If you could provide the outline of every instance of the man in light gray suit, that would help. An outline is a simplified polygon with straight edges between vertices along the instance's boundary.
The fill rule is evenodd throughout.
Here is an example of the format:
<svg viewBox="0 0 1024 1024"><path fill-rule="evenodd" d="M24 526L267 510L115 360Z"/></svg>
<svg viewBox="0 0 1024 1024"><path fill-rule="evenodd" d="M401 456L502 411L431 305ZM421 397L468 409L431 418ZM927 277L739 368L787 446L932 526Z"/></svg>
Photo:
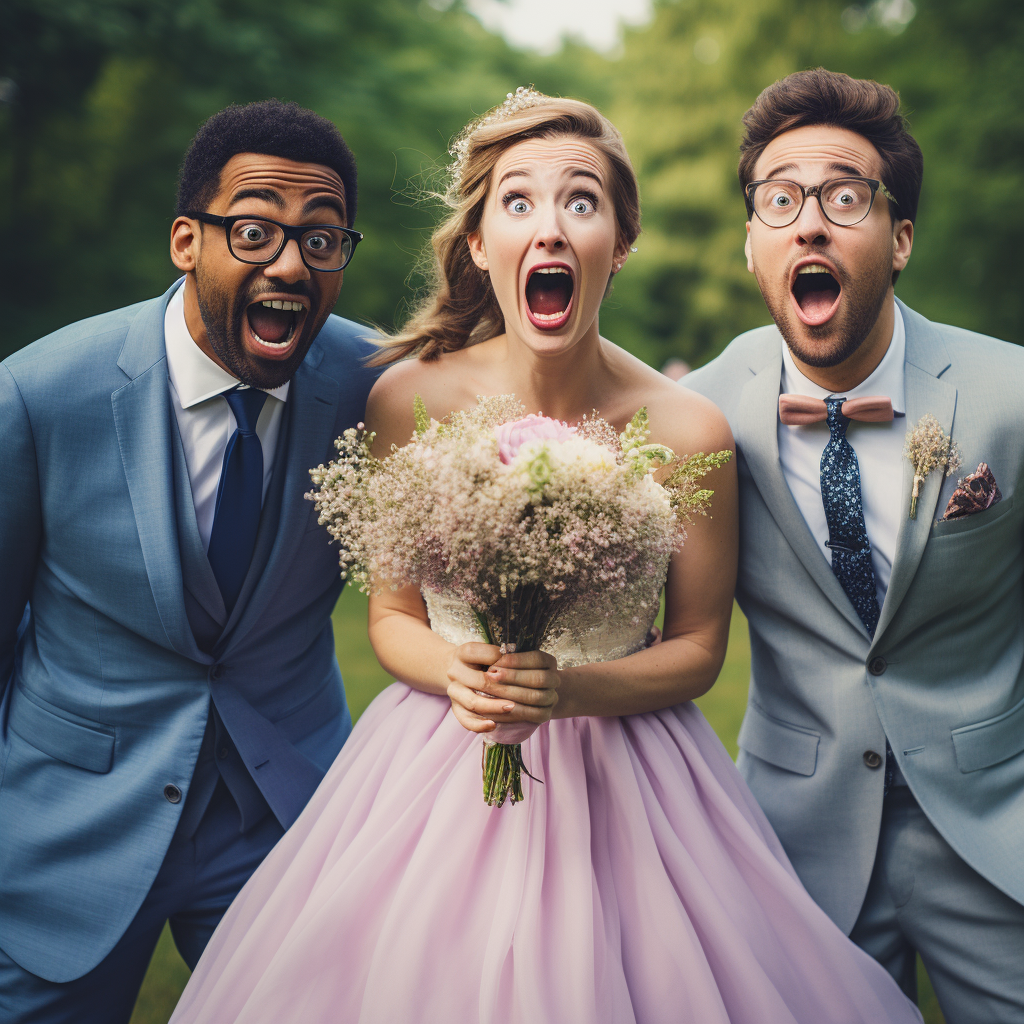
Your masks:
<svg viewBox="0 0 1024 1024"><path fill-rule="evenodd" d="M727 415L737 442L742 543L736 596L749 621L752 661L749 703L739 738L739 766L811 894L842 929L887 967L910 997L916 996L915 963L919 951L949 1024L1024 1022L1024 504L1018 496L1024 469L1024 349L927 320L894 298L894 283L910 257L923 162L891 88L818 69L791 76L765 90L746 116L739 171L748 209L746 255L775 323L740 336L711 364L685 377L685 385L713 399ZM908 431L920 436L935 468L903 455ZM958 481L946 452L952 440L966 474Z"/></svg>

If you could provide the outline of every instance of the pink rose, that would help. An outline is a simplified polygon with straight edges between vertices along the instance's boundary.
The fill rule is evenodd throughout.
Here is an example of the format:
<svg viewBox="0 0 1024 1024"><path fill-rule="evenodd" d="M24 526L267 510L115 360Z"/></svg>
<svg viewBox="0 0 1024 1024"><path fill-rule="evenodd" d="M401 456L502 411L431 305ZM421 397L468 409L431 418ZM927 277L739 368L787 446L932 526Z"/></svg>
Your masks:
<svg viewBox="0 0 1024 1024"><path fill-rule="evenodd" d="M554 419L536 414L531 414L522 419L503 424L494 428L498 441L501 461L505 464L510 464L516 456L521 446L528 441L545 440L565 441L576 433L576 428Z"/></svg>

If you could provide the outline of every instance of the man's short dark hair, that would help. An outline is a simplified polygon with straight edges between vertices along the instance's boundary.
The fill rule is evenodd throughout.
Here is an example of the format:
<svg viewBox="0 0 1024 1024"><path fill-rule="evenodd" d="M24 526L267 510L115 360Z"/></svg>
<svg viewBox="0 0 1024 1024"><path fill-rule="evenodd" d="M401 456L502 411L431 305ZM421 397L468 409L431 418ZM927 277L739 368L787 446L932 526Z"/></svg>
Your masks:
<svg viewBox="0 0 1024 1024"><path fill-rule="evenodd" d="M819 68L792 74L766 88L743 117L744 135L740 146L739 177L742 189L753 180L754 166L771 139L795 128L820 125L847 129L866 138L879 153L882 161L882 181L897 199L897 209L891 211L893 219L915 220L923 175L923 156L900 109L899 95L891 87L869 80L854 79L844 74Z"/></svg>
<svg viewBox="0 0 1024 1024"><path fill-rule="evenodd" d="M219 188L221 170L232 157L241 153L256 153L327 166L338 173L344 186L347 226L353 226L357 207L357 180L355 159L334 123L297 104L271 99L244 105L231 105L211 117L200 127L185 156L179 176L176 212L180 216L192 211L206 213Z"/></svg>

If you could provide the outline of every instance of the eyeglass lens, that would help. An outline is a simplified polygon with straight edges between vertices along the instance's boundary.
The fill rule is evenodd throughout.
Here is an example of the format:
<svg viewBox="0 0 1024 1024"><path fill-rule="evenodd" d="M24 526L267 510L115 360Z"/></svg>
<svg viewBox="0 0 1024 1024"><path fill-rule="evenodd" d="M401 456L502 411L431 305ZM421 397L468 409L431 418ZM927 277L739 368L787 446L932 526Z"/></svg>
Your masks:
<svg viewBox="0 0 1024 1024"><path fill-rule="evenodd" d="M235 222L230 231L228 240L233 253L243 260L254 262L270 262L277 256L283 245L284 231L280 226L271 222L254 219L246 219ZM312 266L330 270L338 269L346 265L352 255L353 245L351 237L342 230L323 226L315 226L304 232L300 239L300 250L305 261Z"/></svg>
<svg viewBox="0 0 1024 1024"><path fill-rule="evenodd" d="M850 226L864 219L871 208L874 191L869 183L856 179L836 179L823 183L820 193L821 206L827 218L839 226ZM753 201L755 212L769 226L784 226L794 221L798 215L804 201L803 187L793 181L773 180L758 185L754 192Z"/></svg>

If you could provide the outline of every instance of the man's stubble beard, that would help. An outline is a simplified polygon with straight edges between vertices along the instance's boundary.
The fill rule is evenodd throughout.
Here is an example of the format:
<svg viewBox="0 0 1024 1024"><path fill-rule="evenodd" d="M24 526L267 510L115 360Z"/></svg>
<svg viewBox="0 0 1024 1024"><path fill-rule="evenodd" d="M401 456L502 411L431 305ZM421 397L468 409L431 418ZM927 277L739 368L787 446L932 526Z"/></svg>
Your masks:
<svg viewBox="0 0 1024 1024"><path fill-rule="evenodd" d="M195 272L197 300L200 313L211 349L232 375L250 387L268 391L276 389L291 380L330 312L311 322L312 308L302 328L305 338L301 337L292 355L285 361L259 361L247 351L242 340L243 323L248 305L258 299L258 295L249 296L248 301L240 294L227 292L217 286L215 282L202 273L201 263L197 263ZM277 290L290 291L286 287Z"/></svg>
<svg viewBox="0 0 1024 1024"><path fill-rule="evenodd" d="M892 281L892 252L881 258L869 274L865 274L859 281L854 281L841 263L833 257L828 257L846 281L842 283L842 306L836 315L824 324L812 326L795 320L790 304L789 287L780 302L776 300L755 268L755 276L769 311L793 356L805 365L823 369L837 366L849 359L862 345L876 324ZM823 344L810 347L800 335L801 330Z"/></svg>

